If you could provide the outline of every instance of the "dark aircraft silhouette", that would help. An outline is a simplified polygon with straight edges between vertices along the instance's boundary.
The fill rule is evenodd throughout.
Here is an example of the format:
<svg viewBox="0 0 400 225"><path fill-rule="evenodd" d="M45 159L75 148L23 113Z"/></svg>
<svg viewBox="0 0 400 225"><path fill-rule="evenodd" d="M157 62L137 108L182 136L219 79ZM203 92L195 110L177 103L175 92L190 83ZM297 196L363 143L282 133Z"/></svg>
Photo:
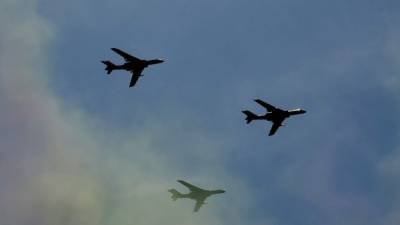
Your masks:
<svg viewBox="0 0 400 225"><path fill-rule="evenodd" d="M264 120L271 121L273 124L270 130L269 135L270 136L274 135L280 126L283 126L282 122L287 118L288 118L293 115L303 114L307 111L301 109L287 110L283 110L275 107L259 99L255 99L257 100L253 100L262 106L267 109L267 113L264 115L260 116L256 115L248 110L242 111L247 117L246 118L247 124L251 122L253 120Z"/></svg>
<svg viewBox="0 0 400 225"><path fill-rule="evenodd" d="M182 194L177 191L178 190L173 189L167 190L173 195L171 196L174 201L178 198L187 198L195 200L196 202L194 209L194 212L197 212L203 204L207 204L205 202L206 198L207 198L212 195L217 194L225 193L225 191L223 190L205 190L188 183L182 180L177 181L187 187L190 191L190 193L186 194Z"/></svg>
<svg viewBox="0 0 400 225"><path fill-rule="evenodd" d="M125 63L121 65L116 65L114 64L110 61L100 61L107 66L105 69L109 75L114 70L124 70L129 71L132 75L132 76L129 87L131 87L135 85L138 80L140 76L143 76L142 73L143 70L150 65L157 64L164 62L164 61L159 59L147 60L140 59L133 56L119 49L115 48L111 48L113 51L121 56L125 59Z"/></svg>

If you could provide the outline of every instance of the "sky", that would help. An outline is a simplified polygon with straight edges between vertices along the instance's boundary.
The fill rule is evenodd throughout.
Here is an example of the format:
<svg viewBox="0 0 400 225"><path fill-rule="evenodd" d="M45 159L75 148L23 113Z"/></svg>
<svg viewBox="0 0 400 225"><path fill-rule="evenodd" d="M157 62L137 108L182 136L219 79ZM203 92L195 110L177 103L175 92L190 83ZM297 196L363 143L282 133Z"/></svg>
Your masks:
<svg viewBox="0 0 400 225"><path fill-rule="evenodd" d="M327 1L323 0L255 0L251 2L240 0L170 0L117 0L113 1L97 0L0 0L0 7L0 170L0 216L2 225L175 225L179 224L194 225L307 225L312 224L397 225L400 220L400 38L400 2L393 0L374 1L348 0ZM106 76L101 59L121 63L123 59L110 50L114 46L144 59L161 58L166 62L147 68L135 88L128 88L130 75L120 70ZM247 125L241 110L247 109L260 114L265 111L254 102L257 97L283 109L304 108L308 113L288 119L273 137L266 136L271 124L259 121ZM187 191L176 179L182 179L208 189L225 189L227 193L207 199L207 204L197 213L192 212L194 202L184 199L173 202L167 190L173 187L182 192Z"/></svg>

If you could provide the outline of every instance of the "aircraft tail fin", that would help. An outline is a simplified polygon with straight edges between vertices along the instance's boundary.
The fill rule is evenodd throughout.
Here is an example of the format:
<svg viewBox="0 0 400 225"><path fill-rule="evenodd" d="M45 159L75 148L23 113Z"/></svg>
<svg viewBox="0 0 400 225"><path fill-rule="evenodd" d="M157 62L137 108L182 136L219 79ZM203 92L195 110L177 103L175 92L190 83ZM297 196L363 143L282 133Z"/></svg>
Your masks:
<svg viewBox="0 0 400 225"><path fill-rule="evenodd" d="M181 198L182 196L182 194L178 192L178 191L174 189L171 189L167 191L169 192L173 195L171 197L173 201L176 201L177 198Z"/></svg>
<svg viewBox="0 0 400 225"><path fill-rule="evenodd" d="M247 117L245 119L247 124L248 124L253 120L257 119L258 117L258 116L251 112L247 110L243 111L242 111Z"/></svg>
<svg viewBox="0 0 400 225"><path fill-rule="evenodd" d="M106 69L108 75L109 74L115 69L116 69L116 65L114 64L110 61L101 61L102 63L106 65L105 71Z"/></svg>

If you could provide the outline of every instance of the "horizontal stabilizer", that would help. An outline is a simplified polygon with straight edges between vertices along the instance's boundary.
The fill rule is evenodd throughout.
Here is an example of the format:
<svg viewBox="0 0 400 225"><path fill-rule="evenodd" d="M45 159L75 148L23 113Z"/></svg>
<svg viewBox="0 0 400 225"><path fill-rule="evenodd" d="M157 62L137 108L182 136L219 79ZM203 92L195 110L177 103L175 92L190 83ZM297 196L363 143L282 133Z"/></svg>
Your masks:
<svg viewBox="0 0 400 225"><path fill-rule="evenodd" d="M168 192L169 192L173 195L171 197L173 201L176 201L177 198L181 198L182 196L183 195L176 190L174 189L169 189Z"/></svg>
<svg viewBox="0 0 400 225"><path fill-rule="evenodd" d="M109 74L115 69L116 69L116 65L114 64L110 61L101 61L102 63L106 65L105 71L106 69L108 75Z"/></svg>
<svg viewBox="0 0 400 225"><path fill-rule="evenodd" d="M247 117L245 119L247 124L248 124L253 120L257 119L258 117L258 116L251 112L247 110L243 111L242 111Z"/></svg>

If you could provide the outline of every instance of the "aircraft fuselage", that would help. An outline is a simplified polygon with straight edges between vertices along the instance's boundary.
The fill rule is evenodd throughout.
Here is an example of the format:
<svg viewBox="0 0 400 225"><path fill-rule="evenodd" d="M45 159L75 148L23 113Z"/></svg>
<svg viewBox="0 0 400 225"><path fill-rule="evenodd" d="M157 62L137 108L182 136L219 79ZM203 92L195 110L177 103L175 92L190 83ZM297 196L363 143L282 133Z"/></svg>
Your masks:
<svg viewBox="0 0 400 225"><path fill-rule="evenodd" d="M271 121L282 120L288 118L290 115L285 111L286 112L282 113L269 112L262 116L259 116L259 119L264 120Z"/></svg>
<svg viewBox="0 0 400 225"><path fill-rule="evenodd" d="M121 65L116 65L115 70L119 70L136 71L142 71L142 70L150 65L157 64L164 62L163 60L155 59L153 60L142 60L139 62L127 62Z"/></svg>
<svg viewBox="0 0 400 225"><path fill-rule="evenodd" d="M195 200L201 199L205 199L210 196L216 194L224 193L226 191L220 190L214 190L210 191L208 190L205 190L197 192L193 192L186 194L182 194L181 198L187 198Z"/></svg>
<svg viewBox="0 0 400 225"><path fill-rule="evenodd" d="M292 110L283 111L275 112L267 112L265 115L259 116L255 119L261 120L265 120L273 122L274 121L282 121L287 118L288 118L293 115L303 114L307 111L300 109L296 109Z"/></svg>

